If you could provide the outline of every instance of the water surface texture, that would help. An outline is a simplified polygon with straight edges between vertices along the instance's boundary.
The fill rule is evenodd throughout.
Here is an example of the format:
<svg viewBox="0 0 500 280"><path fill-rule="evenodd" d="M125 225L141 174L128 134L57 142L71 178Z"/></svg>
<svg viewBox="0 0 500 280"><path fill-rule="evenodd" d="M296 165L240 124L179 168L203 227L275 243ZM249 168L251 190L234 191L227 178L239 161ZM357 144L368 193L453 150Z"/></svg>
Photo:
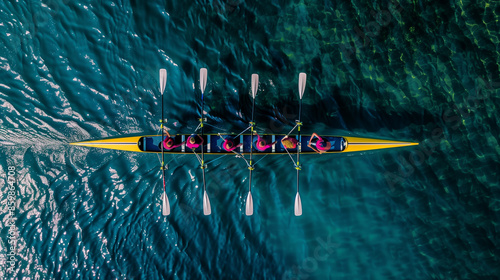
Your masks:
<svg viewBox="0 0 500 280"><path fill-rule="evenodd" d="M0 279L496 279L500 273L499 107L500 97L499 59L500 5L497 1L312 1L292 0L248 1L239 0L185 1L5 0L0 2L0 269ZM419 147L344 155L303 156L300 184L304 215L298 218L292 214L296 183L295 167L287 156L268 156L258 163L253 175L254 216L245 217L245 201L248 189L248 171L243 160L229 157L208 164L207 183L213 214L205 217L202 210L202 174L195 156L167 156L167 190L173 210L169 217L161 216L162 184L158 156L71 146L70 142L119 136L158 133L161 114L158 71L162 67L169 71L164 104L168 127L175 133L192 133L197 126L201 105L198 74L201 67L209 69L204 111L208 124L206 132L238 132L247 127L251 117L250 74L260 74L260 87L256 102L256 129L262 133L288 133L298 116L298 74L304 71L308 76L302 110L303 132L379 138L421 142Z"/></svg>

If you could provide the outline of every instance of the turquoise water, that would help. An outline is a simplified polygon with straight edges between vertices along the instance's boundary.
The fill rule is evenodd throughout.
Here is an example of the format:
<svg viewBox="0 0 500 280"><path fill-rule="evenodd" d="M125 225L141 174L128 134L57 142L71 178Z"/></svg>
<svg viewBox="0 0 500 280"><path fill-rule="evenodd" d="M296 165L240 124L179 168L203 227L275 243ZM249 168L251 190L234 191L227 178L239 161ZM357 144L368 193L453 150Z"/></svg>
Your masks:
<svg viewBox="0 0 500 280"><path fill-rule="evenodd" d="M0 2L0 103L1 190L0 235L0 279L497 279L499 274L499 193L499 30L500 4L493 1L437 3L433 1L368 2L290 1L106 1L33 0ZM303 156L300 182L304 216L294 217L295 170L288 157L267 157L258 163L253 178L254 217L244 216L249 174L242 160L225 158L208 165L207 184L213 215L203 216L201 172L193 156L168 157L167 190L172 206L172 216L161 217L162 178L156 156L69 146L69 142L117 136L157 133L161 116L161 99L158 90L158 68L168 69L165 108L167 124L174 132L191 133L196 127L201 104L198 89L198 75L200 67L208 68L208 83L204 110L209 123L223 131L238 131L247 127L251 112L250 74L260 74L260 90L256 100L256 122L260 132L287 133L298 115L297 82L299 71L308 73L302 113L304 134L312 132L417 141L422 144L416 148L338 155Z"/></svg>

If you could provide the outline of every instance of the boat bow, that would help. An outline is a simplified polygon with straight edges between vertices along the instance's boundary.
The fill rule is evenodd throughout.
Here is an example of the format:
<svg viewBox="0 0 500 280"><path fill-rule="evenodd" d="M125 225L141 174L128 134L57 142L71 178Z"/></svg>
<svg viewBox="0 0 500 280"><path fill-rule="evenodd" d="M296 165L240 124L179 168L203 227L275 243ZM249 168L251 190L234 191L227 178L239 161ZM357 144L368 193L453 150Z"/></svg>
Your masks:
<svg viewBox="0 0 500 280"><path fill-rule="evenodd" d="M419 143L411 142L398 141L378 139L365 138L353 137L344 137L347 141L347 146L343 152L356 152L382 149L403 147L410 146L419 145Z"/></svg>

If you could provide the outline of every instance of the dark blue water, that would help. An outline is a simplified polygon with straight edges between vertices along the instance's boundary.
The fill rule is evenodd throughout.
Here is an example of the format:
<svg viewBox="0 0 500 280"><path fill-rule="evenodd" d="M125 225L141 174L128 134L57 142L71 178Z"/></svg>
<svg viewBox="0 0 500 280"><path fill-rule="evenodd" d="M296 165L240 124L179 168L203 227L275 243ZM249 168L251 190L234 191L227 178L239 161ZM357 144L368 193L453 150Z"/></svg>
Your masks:
<svg viewBox="0 0 500 280"><path fill-rule="evenodd" d="M493 1L468 2L404 1L258 1L227 0L215 1L101 1L33 0L0 2L0 146L1 152L0 279L498 279L499 269L500 208L499 171L499 30L500 4ZM168 157L167 188L173 215L161 216L162 180L157 156L70 146L70 142L117 136L158 133L162 100L158 88L158 69L167 68L168 78L164 104L168 127L175 133L194 132L201 107L198 76L201 66L209 69L204 111L211 131L238 132L247 127L251 117L250 74L260 74L260 89L256 101L256 123L259 132L288 133L298 115L297 80L300 71L308 75L302 110L303 132L417 141L419 147L344 155L303 156L300 184L304 215L298 218L292 214L296 183L295 170L288 156L268 157L259 162L253 175L254 216L245 217L245 203L248 187L248 171L243 160L226 157L207 166L207 188L212 204L212 216L202 215L202 179L197 160L191 156Z"/></svg>

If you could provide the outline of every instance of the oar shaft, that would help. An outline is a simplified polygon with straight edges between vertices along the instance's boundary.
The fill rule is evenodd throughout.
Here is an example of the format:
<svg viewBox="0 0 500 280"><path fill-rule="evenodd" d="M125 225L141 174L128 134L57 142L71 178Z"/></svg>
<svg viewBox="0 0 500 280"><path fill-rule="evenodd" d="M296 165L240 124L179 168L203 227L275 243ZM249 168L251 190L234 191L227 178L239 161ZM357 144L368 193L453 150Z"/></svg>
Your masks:
<svg viewBox="0 0 500 280"><path fill-rule="evenodd" d="M252 105L251 126L251 137L250 146L249 167L249 191L251 191L252 181L252 176L253 164L252 160L253 152L253 144L254 126L254 122L255 102L255 97L258 85L258 81L256 85L254 85L254 75L252 75L252 100L253 98Z"/></svg>
<svg viewBox="0 0 500 280"><path fill-rule="evenodd" d="M164 155L164 148L163 143L165 135L164 126L164 93L166 85L167 75L166 69L160 69L159 75L160 77L160 81L161 103L161 114L160 127L162 135L160 143L161 149L162 158L161 163L161 167L163 180L163 184L164 192L162 198L162 214L166 216L170 214L170 206L166 192L165 168Z"/></svg>
<svg viewBox="0 0 500 280"><path fill-rule="evenodd" d="M302 99L300 99L299 106L299 112L298 127L297 144L297 165L299 165L300 154L301 138L301 113L302 103Z"/></svg>
<svg viewBox="0 0 500 280"><path fill-rule="evenodd" d="M250 164L253 164L251 163L252 161L253 141L254 127L253 125L254 121L254 117L255 103L255 99L254 97L252 104L252 109L251 132L251 140L250 145L251 143L250 156Z"/></svg>
<svg viewBox="0 0 500 280"><path fill-rule="evenodd" d="M301 127L302 125L301 120L302 102L302 98L304 93L306 81L306 77L307 77L305 73L300 73L299 76L299 115L297 123L298 130L297 137L297 161L296 165L297 179L297 192L295 200L294 211L295 216L302 216L302 206L300 197L299 192L299 175L301 167L300 164L301 139Z"/></svg>
<svg viewBox="0 0 500 280"><path fill-rule="evenodd" d="M250 127L251 127L250 154L248 167L249 171L249 192L247 197L245 215L249 216L253 215L253 200L251 195L252 177L253 164L252 160L253 152L253 144L254 124L255 100L257 93L258 89L259 79L258 74L252 74L251 86L252 100L253 98L252 105L252 111Z"/></svg>
<svg viewBox="0 0 500 280"><path fill-rule="evenodd" d="M255 98L253 98L252 107L252 123L254 121L254 117L255 107Z"/></svg>
<svg viewBox="0 0 500 280"><path fill-rule="evenodd" d="M200 144L201 148L201 162L200 160L201 165L203 180L203 207L204 215L211 215L211 208L209 199L208 195L206 191L206 183L205 168L206 166L204 160L204 146L206 143L204 137L204 119L203 115L204 111L204 94L207 78L207 68L200 68L200 84L201 98L202 102L200 114L200 124L201 132L202 144Z"/></svg>
<svg viewBox="0 0 500 280"><path fill-rule="evenodd" d="M202 171L203 177L203 190L206 191L205 175L205 170L203 167Z"/></svg>
<svg viewBox="0 0 500 280"><path fill-rule="evenodd" d="M253 164L252 160L253 148L253 135L254 131L253 122L253 117L252 119L251 135L250 148L249 166L249 168L248 166L250 172L249 173L249 191L251 190L252 180L252 174Z"/></svg>
<svg viewBox="0 0 500 280"><path fill-rule="evenodd" d="M252 181L252 170L250 170L249 177L249 191L251 191Z"/></svg>
<svg viewBox="0 0 500 280"><path fill-rule="evenodd" d="M162 134L160 145L161 145L162 159L161 167L162 171L163 180L164 192L166 192L165 175L164 155L164 148L163 144L164 138L164 123L163 125L164 117L164 93L162 90L162 85L160 85L161 97L161 114L160 127Z"/></svg>
<svg viewBox="0 0 500 280"><path fill-rule="evenodd" d="M302 98L300 98L299 105L299 115L297 127L298 131L297 138L297 160L296 164L297 176L297 194L299 191L299 173L301 168L300 165L300 160L301 140L301 125L302 127L301 118L302 102Z"/></svg>
<svg viewBox="0 0 500 280"><path fill-rule="evenodd" d="M300 99L299 112L299 121L300 121L302 106L302 99Z"/></svg>
<svg viewBox="0 0 500 280"><path fill-rule="evenodd" d="M204 127L203 123L204 117L203 119L204 103L204 94L203 92L201 96L202 100L202 103L200 115L201 119L200 118L201 126L201 136L203 139L204 133ZM202 151L202 160L204 160L204 152L203 145L201 145Z"/></svg>
<svg viewBox="0 0 500 280"><path fill-rule="evenodd" d="M299 171L301 170L297 169L297 194L299 191Z"/></svg>
<svg viewBox="0 0 500 280"><path fill-rule="evenodd" d="M202 144L201 147L201 154L202 152L201 161L201 165L203 176L203 186L204 192L206 189L205 172L204 153L204 148ZM202 91L201 100L202 98L202 103L200 115L201 119L200 118L201 130L201 137L203 140L204 143L204 132L203 119L204 101L204 94Z"/></svg>

